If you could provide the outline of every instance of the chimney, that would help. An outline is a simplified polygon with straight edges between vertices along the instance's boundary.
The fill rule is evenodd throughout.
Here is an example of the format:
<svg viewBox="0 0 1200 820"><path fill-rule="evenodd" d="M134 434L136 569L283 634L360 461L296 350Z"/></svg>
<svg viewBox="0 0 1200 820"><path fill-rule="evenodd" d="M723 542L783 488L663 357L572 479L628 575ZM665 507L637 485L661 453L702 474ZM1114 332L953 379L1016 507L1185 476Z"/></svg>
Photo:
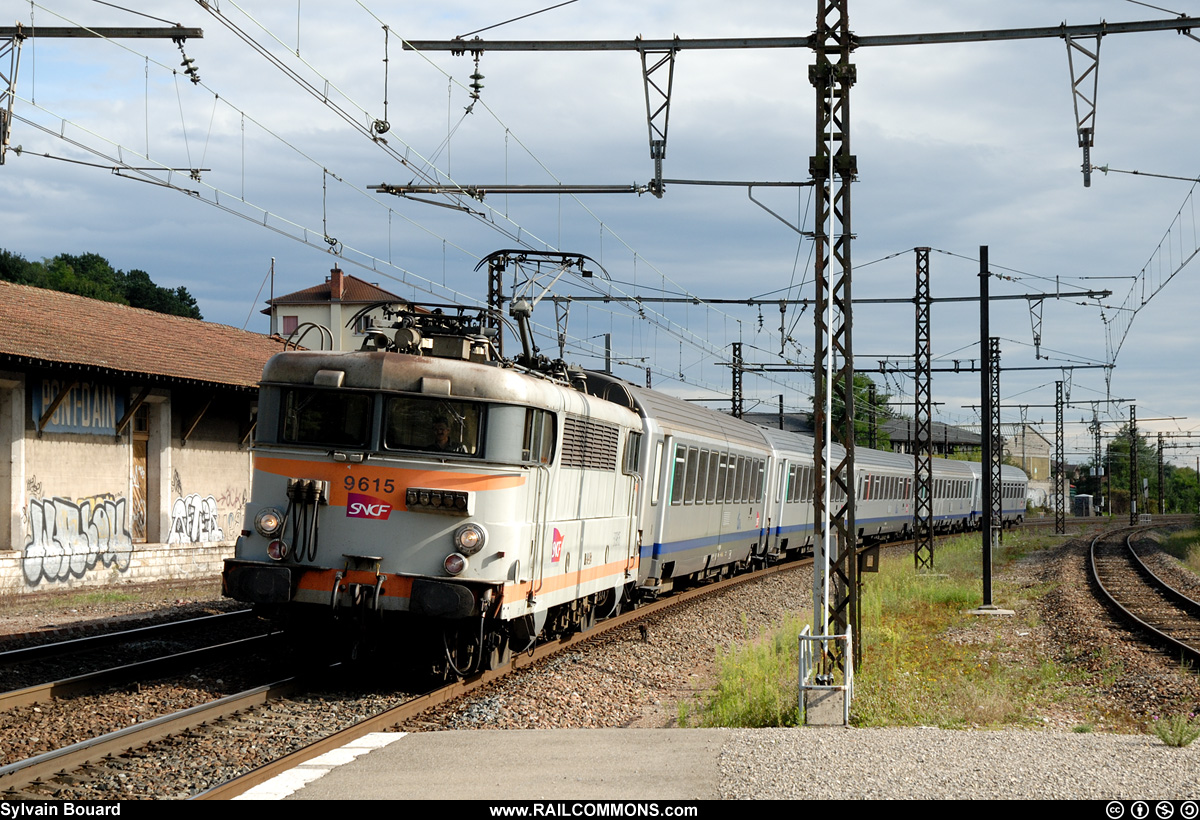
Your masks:
<svg viewBox="0 0 1200 820"><path fill-rule="evenodd" d="M340 269L335 267L331 271L330 284L331 288L330 291L331 301L341 301L344 295L345 287L344 274Z"/></svg>

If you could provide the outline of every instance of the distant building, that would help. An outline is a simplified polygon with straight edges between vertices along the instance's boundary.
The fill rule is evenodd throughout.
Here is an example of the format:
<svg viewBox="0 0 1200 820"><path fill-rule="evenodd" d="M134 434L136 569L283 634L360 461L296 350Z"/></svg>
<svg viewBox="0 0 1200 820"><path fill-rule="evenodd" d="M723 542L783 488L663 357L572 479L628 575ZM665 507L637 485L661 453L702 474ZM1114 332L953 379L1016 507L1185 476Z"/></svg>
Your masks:
<svg viewBox="0 0 1200 820"><path fill-rule="evenodd" d="M265 360L282 349L281 340L224 326L0 281L0 517L0 592L22 592L63 586L216 574L240 531L251 478L250 446L257 413L257 387Z"/></svg>
<svg viewBox="0 0 1200 820"><path fill-rule="evenodd" d="M939 456L947 456L959 453L979 453L982 449L982 440L979 433L938 422L931 422L931 439L933 454ZM882 433L890 440L894 452L911 453L915 451L915 421L910 418L889 418L880 425Z"/></svg>
<svg viewBox="0 0 1200 820"><path fill-rule="evenodd" d="M1036 506L1054 508L1053 444L1033 426L1028 424L1002 424L1000 428L1008 433L1005 442L1004 456L1012 463L1020 467L1029 476L1028 493L1029 501ZM1069 480L1064 470L1064 497L1069 505Z"/></svg>
<svg viewBox="0 0 1200 820"><path fill-rule="evenodd" d="M408 301L371 283L334 269L322 284L270 299L267 303L270 307L261 312L271 318L271 333L288 339L299 328L311 323L329 329L332 335L332 349L317 329L307 333L299 344L311 349L356 350L361 346L364 329L374 322L383 325L382 309L370 310L355 320L356 313L371 305L384 302L401 303Z"/></svg>

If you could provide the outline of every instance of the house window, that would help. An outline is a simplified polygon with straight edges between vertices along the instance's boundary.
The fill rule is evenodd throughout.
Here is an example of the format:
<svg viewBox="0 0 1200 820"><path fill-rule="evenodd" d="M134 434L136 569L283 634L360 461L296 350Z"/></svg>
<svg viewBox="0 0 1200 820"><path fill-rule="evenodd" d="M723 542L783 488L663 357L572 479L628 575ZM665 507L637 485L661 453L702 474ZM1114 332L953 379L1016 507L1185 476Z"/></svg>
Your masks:
<svg viewBox="0 0 1200 820"><path fill-rule="evenodd" d="M281 333L284 335L290 335L296 331L298 324L298 316L294 315L284 315L282 318L282 322Z"/></svg>

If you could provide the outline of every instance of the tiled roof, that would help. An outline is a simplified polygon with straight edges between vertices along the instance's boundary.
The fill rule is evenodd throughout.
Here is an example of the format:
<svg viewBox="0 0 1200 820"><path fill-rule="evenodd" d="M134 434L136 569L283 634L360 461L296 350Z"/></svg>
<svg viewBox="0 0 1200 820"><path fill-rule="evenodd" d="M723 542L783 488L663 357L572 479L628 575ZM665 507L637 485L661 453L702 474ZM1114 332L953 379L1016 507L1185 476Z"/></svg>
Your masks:
<svg viewBox="0 0 1200 820"><path fill-rule="evenodd" d="M179 317L44 289L0 282L0 364L57 364L157 380L179 380L240 387L257 386L266 360L283 349L281 340L219 324Z"/></svg>
<svg viewBox="0 0 1200 820"><path fill-rule="evenodd" d="M344 275L344 290L340 302L345 303L368 303L388 301L408 301L373 284L372 284L351 275ZM274 305L295 304L327 304L331 302L331 282L327 280L321 284L268 300L268 304ZM264 310L265 314L270 310Z"/></svg>

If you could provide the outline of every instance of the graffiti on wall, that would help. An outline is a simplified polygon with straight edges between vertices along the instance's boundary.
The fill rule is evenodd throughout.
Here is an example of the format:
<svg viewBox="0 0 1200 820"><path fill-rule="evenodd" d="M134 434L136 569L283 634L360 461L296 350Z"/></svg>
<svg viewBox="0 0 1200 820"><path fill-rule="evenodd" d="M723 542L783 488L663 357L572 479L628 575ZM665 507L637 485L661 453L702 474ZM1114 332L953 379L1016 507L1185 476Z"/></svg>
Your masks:
<svg viewBox="0 0 1200 820"><path fill-rule="evenodd" d="M216 499L211 495L203 497L197 494L191 494L176 499L172 507L170 533L167 544L188 543L217 542L224 540L223 530L220 525L220 518Z"/></svg>
<svg viewBox="0 0 1200 820"><path fill-rule="evenodd" d="M24 575L29 585L35 586L43 582L54 583L81 578L99 564L123 572L129 567L132 550L132 539L128 528L126 499L108 494L73 500L58 498L30 498L27 514L29 539L25 546L23 560Z"/></svg>

